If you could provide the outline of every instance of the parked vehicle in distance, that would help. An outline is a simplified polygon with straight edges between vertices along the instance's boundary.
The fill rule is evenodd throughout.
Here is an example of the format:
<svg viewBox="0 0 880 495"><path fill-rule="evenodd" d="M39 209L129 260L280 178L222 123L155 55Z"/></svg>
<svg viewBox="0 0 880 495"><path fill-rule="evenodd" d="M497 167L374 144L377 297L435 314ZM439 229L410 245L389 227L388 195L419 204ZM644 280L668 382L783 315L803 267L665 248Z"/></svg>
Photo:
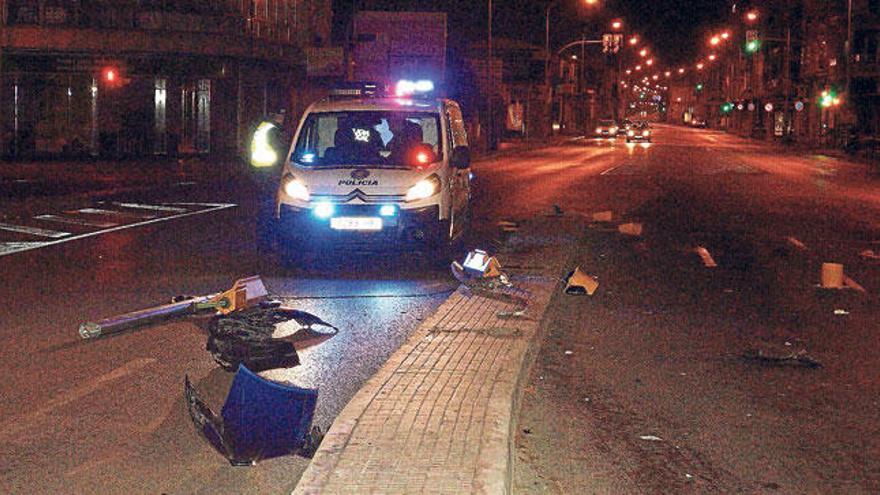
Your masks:
<svg viewBox="0 0 880 495"><path fill-rule="evenodd" d="M617 135L626 135L628 131L629 131L633 124L633 121L632 121L628 119L624 119L620 124Z"/></svg>

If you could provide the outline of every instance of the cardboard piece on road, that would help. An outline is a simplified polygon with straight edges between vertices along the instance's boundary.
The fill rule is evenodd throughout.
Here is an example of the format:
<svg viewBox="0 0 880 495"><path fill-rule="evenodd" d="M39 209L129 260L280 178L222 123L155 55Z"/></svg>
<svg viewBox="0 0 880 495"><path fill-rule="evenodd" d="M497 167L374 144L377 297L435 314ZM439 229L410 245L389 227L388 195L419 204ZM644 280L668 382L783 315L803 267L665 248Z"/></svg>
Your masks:
<svg viewBox="0 0 880 495"><path fill-rule="evenodd" d="M845 287L849 288L854 289L860 292L865 293L867 292L865 288L849 277L844 275L844 283Z"/></svg>
<svg viewBox="0 0 880 495"><path fill-rule="evenodd" d="M569 274L564 291L566 294L575 295L581 295L586 294L592 296L599 286L598 282L592 277L581 271L580 267L576 267L574 271Z"/></svg>
<svg viewBox="0 0 880 495"><path fill-rule="evenodd" d="M633 236L638 236L642 235L643 227L641 223L626 223L618 226L618 230L621 234Z"/></svg>
<svg viewBox="0 0 880 495"><path fill-rule="evenodd" d="M839 263L823 263L821 269L821 287L828 289L839 289L844 287L844 266Z"/></svg>
<svg viewBox="0 0 880 495"><path fill-rule="evenodd" d="M613 215L612 211L603 211L601 212L593 213L592 217L593 221L600 222L611 222L613 219Z"/></svg>

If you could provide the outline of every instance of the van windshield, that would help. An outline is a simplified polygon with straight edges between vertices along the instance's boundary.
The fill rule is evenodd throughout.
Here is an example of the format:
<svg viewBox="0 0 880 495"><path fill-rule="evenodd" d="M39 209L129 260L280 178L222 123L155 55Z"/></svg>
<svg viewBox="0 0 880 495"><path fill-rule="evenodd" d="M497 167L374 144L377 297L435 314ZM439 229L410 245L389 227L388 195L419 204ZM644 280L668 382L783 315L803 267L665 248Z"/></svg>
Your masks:
<svg viewBox="0 0 880 495"><path fill-rule="evenodd" d="M435 112L366 111L330 112L313 113L307 116L290 160L307 166L324 167L346 165L371 165L403 167L416 167L442 160L442 142L439 115Z"/></svg>

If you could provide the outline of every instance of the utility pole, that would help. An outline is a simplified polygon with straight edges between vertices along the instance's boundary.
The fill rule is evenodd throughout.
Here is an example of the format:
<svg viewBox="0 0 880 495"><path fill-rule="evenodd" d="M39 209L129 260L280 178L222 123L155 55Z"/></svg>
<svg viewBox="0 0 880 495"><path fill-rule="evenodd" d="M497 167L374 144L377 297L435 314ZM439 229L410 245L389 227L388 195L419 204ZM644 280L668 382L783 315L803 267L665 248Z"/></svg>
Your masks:
<svg viewBox="0 0 880 495"><path fill-rule="evenodd" d="M487 90L488 96L488 114L487 147L491 150L495 150L494 104L493 106L494 86L493 53L493 4L492 0L488 0L488 27L487 54L488 58L487 63L488 86Z"/></svg>

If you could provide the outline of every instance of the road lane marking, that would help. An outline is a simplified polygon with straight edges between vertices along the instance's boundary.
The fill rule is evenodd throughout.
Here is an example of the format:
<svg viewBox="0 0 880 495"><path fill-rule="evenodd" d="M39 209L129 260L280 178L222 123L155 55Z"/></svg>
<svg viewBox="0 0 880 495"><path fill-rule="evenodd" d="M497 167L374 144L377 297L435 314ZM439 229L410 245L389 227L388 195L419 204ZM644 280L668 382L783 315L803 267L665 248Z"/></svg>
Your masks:
<svg viewBox="0 0 880 495"><path fill-rule="evenodd" d="M202 210L193 211L165 217L151 219L133 223L91 232L75 235L52 241L42 243L38 246L28 247L20 249L14 252L21 252L45 247L99 235L147 225L196 215L205 214L225 209L236 207L236 204L229 204L219 203L212 207ZM2 253L1 256L12 253Z"/></svg>
<svg viewBox="0 0 880 495"><path fill-rule="evenodd" d="M188 210L184 208L166 206L156 205L152 205L132 203L121 203L117 202L113 204L123 207L134 209L141 209L155 211L178 213L186 212Z"/></svg>
<svg viewBox="0 0 880 495"><path fill-rule="evenodd" d="M145 218L150 219L157 217L154 215L130 212L124 212L113 210L109 210L97 208L82 208L82 209L66 212L69 213L78 213L113 216L120 216L132 218Z"/></svg>
<svg viewBox="0 0 880 495"><path fill-rule="evenodd" d="M35 219L54 222L92 227L98 227L102 228L111 227L118 225L118 223L93 221L77 218L64 217L52 214L42 214L34 217Z"/></svg>
<svg viewBox="0 0 880 495"><path fill-rule="evenodd" d="M47 244L46 242L4 242L0 244L0 256L26 250L39 248Z"/></svg>
<svg viewBox="0 0 880 495"><path fill-rule="evenodd" d="M54 238L55 239L66 237L71 235L70 233L66 232L43 229L33 227L9 224L4 223L0 223L0 230L4 230L14 232L27 234L42 237Z"/></svg>
<svg viewBox="0 0 880 495"><path fill-rule="evenodd" d="M614 166L602 172L600 175L607 175L611 173L611 172L615 170L620 166Z"/></svg>
<svg viewBox="0 0 880 495"><path fill-rule="evenodd" d="M705 267L709 268L713 268L718 266L708 250L702 246L697 246L694 251L700 256L702 260Z"/></svg>
<svg viewBox="0 0 880 495"><path fill-rule="evenodd" d="M33 426L47 415L55 410L94 392L111 382L132 374L157 361L155 358L137 358L87 383L60 393L43 405L35 409L31 408L27 412L8 418L0 423L0 438L6 438Z"/></svg>

